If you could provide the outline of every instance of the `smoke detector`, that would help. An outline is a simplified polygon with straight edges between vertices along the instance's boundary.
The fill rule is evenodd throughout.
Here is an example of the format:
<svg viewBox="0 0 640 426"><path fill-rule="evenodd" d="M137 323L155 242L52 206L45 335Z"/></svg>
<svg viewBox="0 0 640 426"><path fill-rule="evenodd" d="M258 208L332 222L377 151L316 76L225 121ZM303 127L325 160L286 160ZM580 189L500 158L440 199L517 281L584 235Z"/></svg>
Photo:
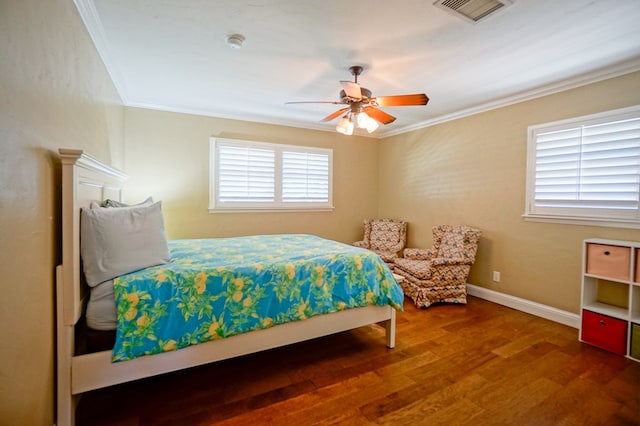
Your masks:
<svg viewBox="0 0 640 426"><path fill-rule="evenodd" d="M230 34L232 35L228 35L226 41L228 46L235 49L240 49L245 41L245 37L243 35L239 34Z"/></svg>
<svg viewBox="0 0 640 426"><path fill-rule="evenodd" d="M470 22L476 23L487 18L499 11L509 6L513 3L512 0L438 0L433 4L437 7L447 11Z"/></svg>

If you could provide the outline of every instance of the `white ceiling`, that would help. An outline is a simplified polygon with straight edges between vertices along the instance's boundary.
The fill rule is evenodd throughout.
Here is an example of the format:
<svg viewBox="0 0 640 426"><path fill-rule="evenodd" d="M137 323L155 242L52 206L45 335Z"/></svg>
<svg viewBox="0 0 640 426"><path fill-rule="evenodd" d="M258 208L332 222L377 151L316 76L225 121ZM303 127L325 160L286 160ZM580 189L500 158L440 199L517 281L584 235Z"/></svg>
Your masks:
<svg viewBox="0 0 640 426"><path fill-rule="evenodd" d="M431 98L427 106L389 107L383 109L398 119L375 132L376 137L392 135L472 113L626 73L640 69L640 0L513 0L513 4L475 25L433 5L434 0L321 0L74 0L125 105L311 128L333 130L337 121L322 124L319 120L339 108L333 104L284 105L289 101L339 101L340 80L353 80L348 68L352 65L363 65L365 69L358 82L378 96L425 93ZM233 50L226 42L227 35L241 33L246 39L242 48Z"/></svg>

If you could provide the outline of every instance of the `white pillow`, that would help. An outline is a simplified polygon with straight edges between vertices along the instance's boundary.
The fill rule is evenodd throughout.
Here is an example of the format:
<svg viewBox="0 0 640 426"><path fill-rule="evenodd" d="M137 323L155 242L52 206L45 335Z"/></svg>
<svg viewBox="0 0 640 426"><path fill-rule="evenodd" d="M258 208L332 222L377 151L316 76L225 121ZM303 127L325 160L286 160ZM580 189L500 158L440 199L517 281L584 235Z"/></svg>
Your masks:
<svg viewBox="0 0 640 426"><path fill-rule="evenodd" d="M160 202L148 205L114 208L81 209L81 253L86 281L92 287L100 283L124 274L171 261L165 233L163 219Z"/></svg>
<svg viewBox="0 0 640 426"><path fill-rule="evenodd" d="M117 208L124 207L131 207L136 206L149 205L153 203L153 198L150 196L142 202L137 204L130 205L116 200L111 199L107 199L102 202L100 206L101 207L113 207Z"/></svg>

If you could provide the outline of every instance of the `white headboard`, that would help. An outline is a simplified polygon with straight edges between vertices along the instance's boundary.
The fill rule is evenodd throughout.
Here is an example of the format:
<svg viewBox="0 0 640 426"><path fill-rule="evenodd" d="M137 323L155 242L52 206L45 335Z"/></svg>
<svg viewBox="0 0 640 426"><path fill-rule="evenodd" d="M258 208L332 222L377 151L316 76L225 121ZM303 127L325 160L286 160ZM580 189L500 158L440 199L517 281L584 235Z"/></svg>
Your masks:
<svg viewBox="0 0 640 426"><path fill-rule="evenodd" d="M102 163L80 150L59 148L59 154L62 164L62 265L61 272L62 283L58 282L58 286L62 285L62 289L58 288L58 309L61 314L65 325L72 325L76 323L82 314L83 300L80 264L80 207L88 207L92 201L100 202L107 198L122 201L123 184L127 177L124 173Z"/></svg>

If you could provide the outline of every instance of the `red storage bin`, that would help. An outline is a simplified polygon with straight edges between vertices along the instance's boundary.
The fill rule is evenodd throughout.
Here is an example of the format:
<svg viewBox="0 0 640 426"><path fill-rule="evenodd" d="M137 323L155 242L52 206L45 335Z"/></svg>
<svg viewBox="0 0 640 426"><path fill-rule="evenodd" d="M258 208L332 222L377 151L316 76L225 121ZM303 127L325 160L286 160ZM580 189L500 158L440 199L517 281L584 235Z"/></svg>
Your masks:
<svg viewBox="0 0 640 426"><path fill-rule="evenodd" d="M582 341L605 350L621 355L626 355L627 344L627 322L623 320L618 319L586 310L583 310L581 331L582 335Z"/></svg>

